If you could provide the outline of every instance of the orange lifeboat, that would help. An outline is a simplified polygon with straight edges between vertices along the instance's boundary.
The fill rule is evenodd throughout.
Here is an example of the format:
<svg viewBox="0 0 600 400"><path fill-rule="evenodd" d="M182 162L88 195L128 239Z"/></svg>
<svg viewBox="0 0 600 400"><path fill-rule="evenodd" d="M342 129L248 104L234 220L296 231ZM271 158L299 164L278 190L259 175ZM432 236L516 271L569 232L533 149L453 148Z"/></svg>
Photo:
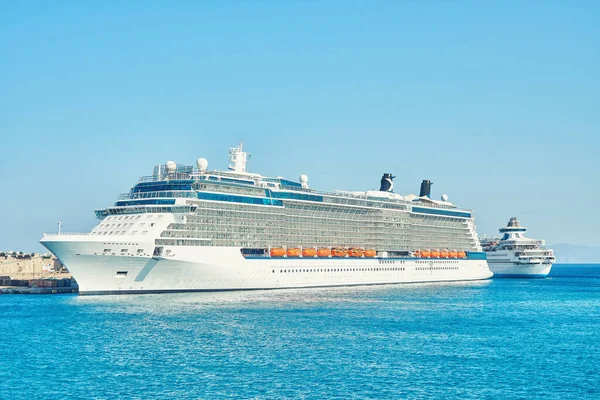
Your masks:
<svg viewBox="0 0 600 400"><path fill-rule="evenodd" d="M457 258L457 251L453 250L451 251L449 251L448 256L450 258Z"/></svg>
<svg viewBox="0 0 600 400"><path fill-rule="evenodd" d="M466 258L466 252L464 251L459 251L457 254L457 258Z"/></svg>
<svg viewBox="0 0 600 400"><path fill-rule="evenodd" d="M273 257L283 257L286 253L285 249L283 248L271 248L270 251L270 256Z"/></svg>
<svg viewBox="0 0 600 400"><path fill-rule="evenodd" d="M449 256L449 252L447 250L443 250L441 251L440 252L440 258L448 258Z"/></svg>
<svg viewBox="0 0 600 400"><path fill-rule="evenodd" d="M367 257L371 258L376 256L376 250L372 249L368 249L364 251L364 256Z"/></svg>
<svg viewBox="0 0 600 400"><path fill-rule="evenodd" d="M415 258L421 258L421 252L420 250L416 250L413 254Z"/></svg>
<svg viewBox="0 0 600 400"><path fill-rule="evenodd" d="M440 252L437 250L432 250L431 253L431 258L440 258Z"/></svg>
<svg viewBox="0 0 600 400"><path fill-rule="evenodd" d="M300 248L288 248L287 251L287 256L290 257L299 257L301 253L301 252Z"/></svg>
<svg viewBox="0 0 600 400"><path fill-rule="evenodd" d="M327 248L321 248L317 250L317 256L320 257L329 257L331 254L331 250Z"/></svg>
<svg viewBox="0 0 600 400"><path fill-rule="evenodd" d="M351 257L362 257L364 254L364 250L361 248L353 248L349 250L348 255Z"/></svg>
<svg viewBox="0 0 600 400"><path fill-rule="evenodd" d="M345 249L341 248L334 248L333 250L332 248L331 255L334 257L346 257L348 253L349 252Z"/></svg>
<svg viewBox="0 0 600 400"><path fill-rule="evenodd" d="M421 257L424 258L430 258L431 256L431 252L428 250L421 250Z"/></svg>
<svg viewBox="0 0 600 400"><path fill-rule="evenodd" d="M317 254L317 250L314 248L304 248L302 251L302 256L305 257L313 257Z"/></svg>

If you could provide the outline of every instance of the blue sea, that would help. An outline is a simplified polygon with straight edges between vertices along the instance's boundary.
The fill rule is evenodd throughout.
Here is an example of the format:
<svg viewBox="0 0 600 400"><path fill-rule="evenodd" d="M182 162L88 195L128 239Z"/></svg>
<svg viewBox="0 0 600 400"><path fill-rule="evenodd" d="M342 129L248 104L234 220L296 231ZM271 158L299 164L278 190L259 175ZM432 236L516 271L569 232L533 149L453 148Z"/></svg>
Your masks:
<svg viewBox="0 0 600 400"><path fill-rule="evenodd" d="M549 278L525 280L514 279L442 284L415 284L348 288L126 296L25 295L0 295L0 399L96 398L101 399L195 398L344 399L380 398L445 399L449 398L494 399L583 399L600 398L600 266L555 265Z"/></svg>

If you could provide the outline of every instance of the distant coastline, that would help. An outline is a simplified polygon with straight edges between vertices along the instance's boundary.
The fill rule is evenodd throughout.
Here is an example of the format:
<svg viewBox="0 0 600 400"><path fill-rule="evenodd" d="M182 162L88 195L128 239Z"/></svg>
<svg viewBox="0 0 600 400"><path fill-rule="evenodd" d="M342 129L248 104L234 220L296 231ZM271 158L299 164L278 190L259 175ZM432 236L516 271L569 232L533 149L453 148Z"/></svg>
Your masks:
<svg viewBox="0 0 600 400"><path fill-rule="evenodd" d="M583 268L587 267L596 268L600 267L600 262L596 263L555 263L552 268L557 267L579 267Z"/></svg>
<svg viewBox="0 0 600 400"><path fill-rule="evenodd" d="M600 264L600 247L582 245L560 244L550 245L546 246L553 249L556 257L556 264Z"/></svg>

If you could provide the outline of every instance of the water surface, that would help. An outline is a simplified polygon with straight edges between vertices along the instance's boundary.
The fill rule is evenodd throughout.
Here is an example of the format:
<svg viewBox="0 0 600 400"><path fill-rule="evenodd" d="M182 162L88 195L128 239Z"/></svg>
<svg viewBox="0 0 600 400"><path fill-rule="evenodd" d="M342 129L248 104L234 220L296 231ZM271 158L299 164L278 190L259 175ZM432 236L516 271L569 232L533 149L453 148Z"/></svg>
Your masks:
<svg viewBox="0 0 600 400"><path fill-rule="evenodd" d="M548 279L521 280L515 279L443 284L419 284L349 288L124 296L16 295L0 296L0 398L218 398L229 397L252 398L543 398L547 399L600 398L600 266L555 266Z"/></svg>

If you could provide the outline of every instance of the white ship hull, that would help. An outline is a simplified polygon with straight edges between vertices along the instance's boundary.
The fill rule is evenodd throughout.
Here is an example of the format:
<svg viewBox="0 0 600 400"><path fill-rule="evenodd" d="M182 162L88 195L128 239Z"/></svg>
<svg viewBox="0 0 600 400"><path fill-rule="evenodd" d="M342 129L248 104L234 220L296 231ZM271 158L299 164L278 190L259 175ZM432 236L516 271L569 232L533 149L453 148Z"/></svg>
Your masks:
<svg viewBox="0 0 600 400"><path fill-rule="evenodd" d="M58 235L43 238L41 242L60 259L78 282L80 294L112 294L271 289L319 287L472 280L489 279L492 275L485 260L444 260L401 258L245 258L237 247L185 246L164 246L163 257L153 257L154 243L122 243L117 246L110 246L117 252L103 253L108 244L85 235L77 236Z"/></svg>
<svg viewBox="0 0 600 400"><path fill-rule="evenodd" d="M549 275L552 265L555 259L553 251L544 247L544 241L525 237L526 228L522 226L516 217L512 217L505 228L498 230L503 234L502 238L494 238L482 240L483 247L487 254L488 263L493 273L495 278L544 278Z"/></svg>
<svg viewBox="0 0 600 400"><path fill-rule="evenodd" d="M552 263L526 263L524 264L512 262L493 262L489 261L489 266L494 275L495 278L544 278L548 276L552 267Z"/></svg>

